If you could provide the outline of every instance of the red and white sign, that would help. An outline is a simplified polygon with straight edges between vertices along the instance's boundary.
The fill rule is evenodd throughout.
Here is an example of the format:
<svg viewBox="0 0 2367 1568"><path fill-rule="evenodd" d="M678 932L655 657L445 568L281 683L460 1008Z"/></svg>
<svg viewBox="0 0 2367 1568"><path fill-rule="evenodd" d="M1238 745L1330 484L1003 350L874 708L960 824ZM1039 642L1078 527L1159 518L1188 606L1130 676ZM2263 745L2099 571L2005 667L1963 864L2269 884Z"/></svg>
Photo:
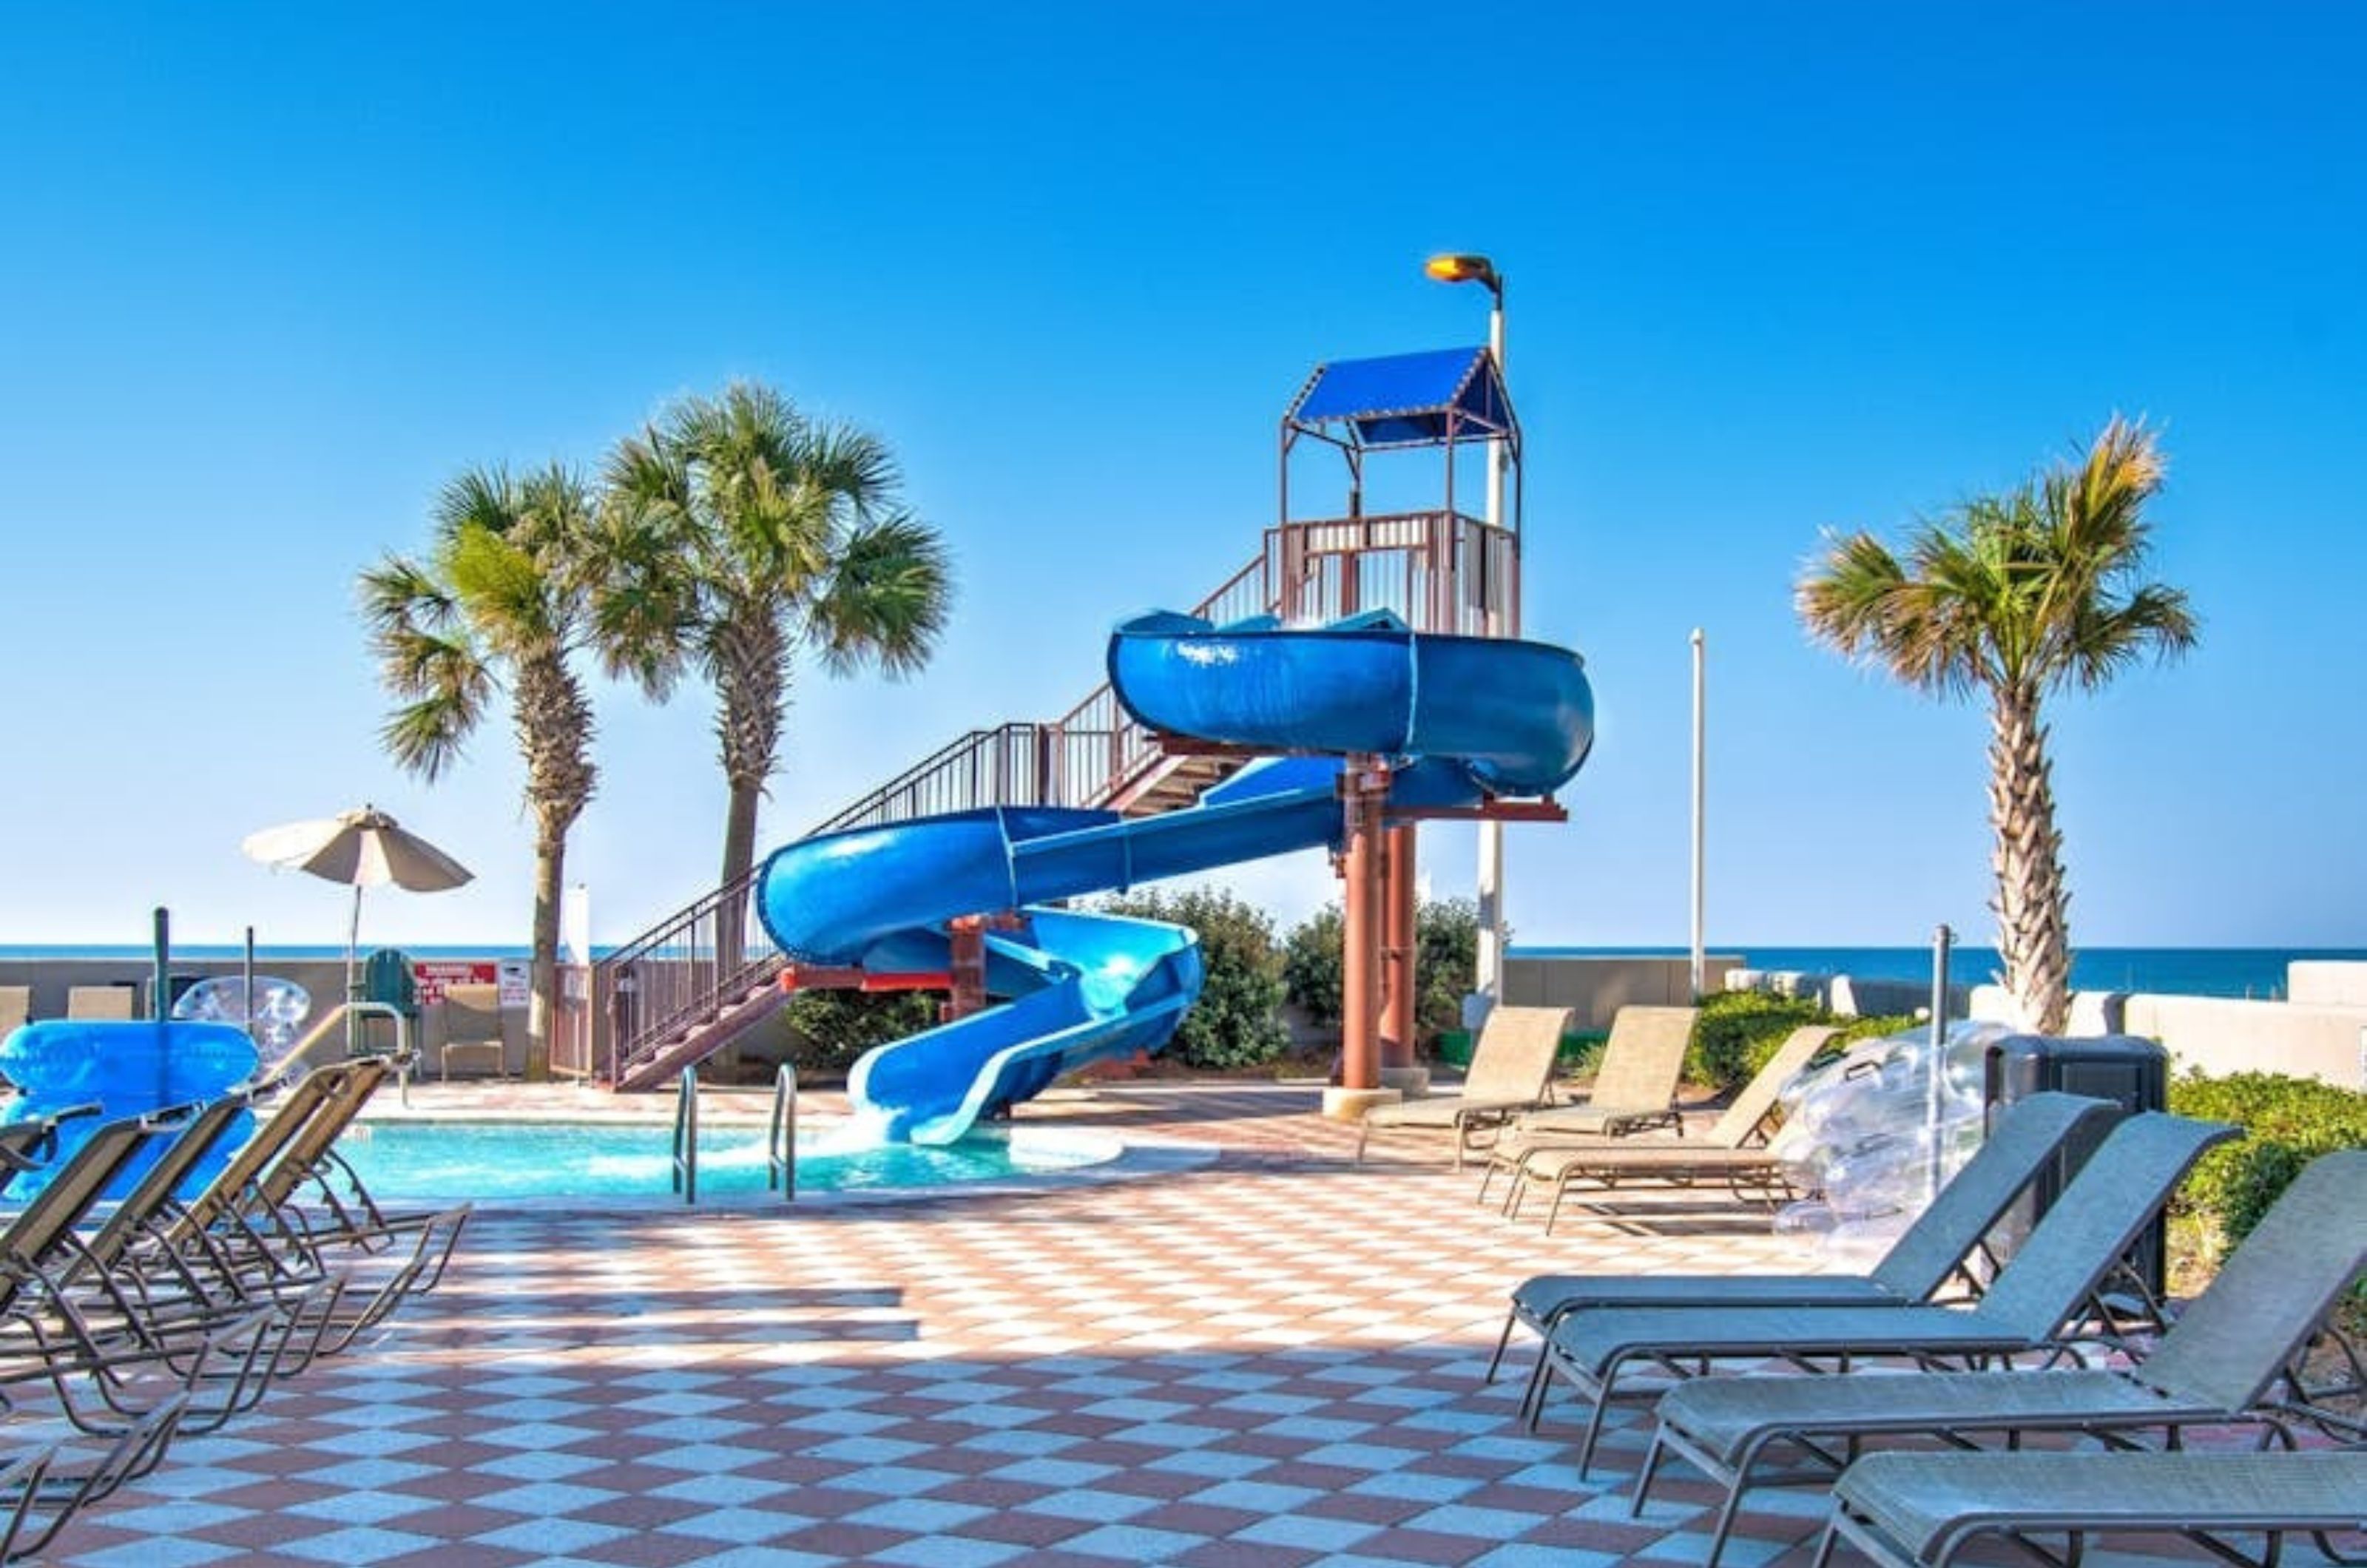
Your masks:
<svg viewBox="0 0 2367 1568"><path fill-rule="evenodd" d="M492 961L439 960L415 961L411 964L419 1004L423 1006L440 1001L448 987L472 984L493 985L497 983L497 965Z"/></svg>

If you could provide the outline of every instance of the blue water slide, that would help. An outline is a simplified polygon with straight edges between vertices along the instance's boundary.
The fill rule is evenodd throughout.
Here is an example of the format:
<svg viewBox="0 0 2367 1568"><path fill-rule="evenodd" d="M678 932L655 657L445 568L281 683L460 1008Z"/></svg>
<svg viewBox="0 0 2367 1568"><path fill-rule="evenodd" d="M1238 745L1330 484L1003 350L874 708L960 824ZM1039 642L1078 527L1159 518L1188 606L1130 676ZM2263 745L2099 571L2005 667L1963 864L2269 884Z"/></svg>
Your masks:
<svg viewBox="0 0 2367 1568"><path fill-rule="evenodd" d="M1112 637L1108 663L1119 700L1146 725L1175 734L1287 755L1256 763L1207 792L1195 808L1143 818L1057 807L997 807L824 835L789 845L768 859L759 881L758 912L769 934L796 961L885 972L942 969L949 951L946 923L960 916L1013 912L1014 920L987 937L987 986L1002 1005L875 1049L856 1064L849 1093L896 1137L941 1144L1089 1062L1162 1046L1198 993L1202 971L1194 934L1171 925L1041 907L1050 902L1317 846L1338 847L1342 821L1337 782L1342 755L1376 754L1392 761L1390 802L1402 809L1466 806L1487 795L1547 794L1578 771L1591 739L1591 697L1577 654L1539 643L1415 634L1385 615L1300 630L1264 621L1222 626L1161 613L1125 622Z"/></svg>

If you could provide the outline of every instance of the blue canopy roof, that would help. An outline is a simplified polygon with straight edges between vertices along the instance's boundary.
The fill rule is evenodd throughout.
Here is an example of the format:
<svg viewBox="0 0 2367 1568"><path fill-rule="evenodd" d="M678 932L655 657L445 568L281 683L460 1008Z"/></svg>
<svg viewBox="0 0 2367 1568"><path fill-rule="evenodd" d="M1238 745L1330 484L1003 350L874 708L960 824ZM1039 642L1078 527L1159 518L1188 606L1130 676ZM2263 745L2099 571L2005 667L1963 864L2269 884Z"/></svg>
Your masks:
<svg viewBox="0 0 2367 1568"><path fill-rule="evenodd" d="M1501 377L1485 347L1467 347L1334 362L1319 367L1285 417L1290 424L1311 430L1326 426L1345 426L1323 433L1365 447L1438 445L1511 434L1512 409Z"/></svg>

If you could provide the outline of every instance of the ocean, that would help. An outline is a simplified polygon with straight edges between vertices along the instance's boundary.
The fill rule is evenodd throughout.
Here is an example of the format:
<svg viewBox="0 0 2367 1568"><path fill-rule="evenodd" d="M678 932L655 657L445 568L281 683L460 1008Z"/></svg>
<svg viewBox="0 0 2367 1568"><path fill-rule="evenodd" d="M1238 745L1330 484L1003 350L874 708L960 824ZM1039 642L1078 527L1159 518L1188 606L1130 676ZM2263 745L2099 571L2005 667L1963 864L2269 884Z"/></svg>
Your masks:
<svg viewBox="0 0 2367 1568"><path fill-rule="evenodd" d="M2074 989L2277 999L2286 995L2286 964L2296 959L2367 962L2367 948L2269 948L2091 947L2074 952ZM1932 964L1930 947L1789 946L1721 942L1710 945L1713 955L1740 955L1750 968L1929 982ZM0 944L0 960L74 959L145 960L153 952L146 944ZM1509 952L1516 956L1686 956L1688 949L1672 946L1580 947L1515 944ZM1951 950L1951 982L1966 986L1988 983L2002 966L1993 947L1959 945ZM464 944L422 944L403 949L413 959L500 959L528 957L526 946ZM343 959L342 945L259 945L256 962ZM174 956L189 961L231 961L243 956L236 944L176 944Z"/></svg>
<svg viewBox="0 0 2367 1568"><path fill-rule="evenodd" d="M2293 960L2340 960L2367 962L2367 948L2293 948L2090 947L2075 950L2072 980L2074 989L2279 999L2286 993L2286 964ZM1741 955L1750 968L1929 982L1932 968L1932 951L1928 947L1828 947L1713 943L1708 950L1714 955ZM1967 986L1989 983L2003 968L1994 947L1956 945L1951 951L1951 983ZM1512 956L1688 955L1682 947L1601 947L1512 946Z"/></svg>

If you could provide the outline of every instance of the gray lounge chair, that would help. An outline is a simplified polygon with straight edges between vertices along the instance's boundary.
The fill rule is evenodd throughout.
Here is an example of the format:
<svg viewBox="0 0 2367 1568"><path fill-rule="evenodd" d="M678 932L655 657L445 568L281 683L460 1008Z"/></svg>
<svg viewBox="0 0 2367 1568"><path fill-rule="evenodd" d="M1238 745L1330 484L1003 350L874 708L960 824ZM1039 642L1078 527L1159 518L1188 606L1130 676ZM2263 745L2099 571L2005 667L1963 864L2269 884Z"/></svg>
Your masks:
<svg viewBox="0 0 2367 1568"><path fill-rule="evenodd" d="M1560 1038L1570 1018L1566 1009L1498 1007L1490 1011L1478 1035L1460 1093L1373 1106L1360 1122L1355 1157L1361 1162L1372 1134L1384 1130L1445 1132L1453 1136L1455 1164L1459 1168L1474 1136L1499 1127L1515 1112L1537 1106L1547 1099Z"/></svg>
<svg viewBox="0 0 2367 1568"><path fill-rule="evenodd" d="M2346 1449L2288 1452L2083 1452L1875 1453L1852 1463L1836 1486L1834 1513L1814 1562L1822 1568L1841 1539L1888 1568L1947 1568L1962 1551L1988 1537L2005 1538L2036 1552L2035 1534L2069 1536L2069 1551L2043 1561L2077 1562L2088 1535L2110 1532L2166 1532L2186 1537L2226 1561L2265 1568L2275 1562L2285 1533L2312 1532L2329 1561L2356 1562L2327 1537L2367 1530L2367 1450ZM2266 1538L2257 1555L2244 1551L2227 1536L2257 1533Z"/></svg>
<svg viewBox="0 0 2367 1568"><path fill-rule="evenodd" d="M1962 1309L1931 1304L1582 1309L1567 1314L1547 1336L1546 1375L1570 1382L1592 1401L1579 1460L1580 1476L1588 1470L1611 1400L1659 1393L1622 1385L1625 1375L1640 1365L1687 1376L1722 1362L1784 1359L1807 1370L1849 1370L1859 1359L1900 1358L1922 1365L1984 1366L2060 1347L2081 1322L2102 1313L2098 1291L2197 1159L2236 1129L2157 1111L2128 1117L2099 1146L1974 1305Z"/></svg>
<svg viewBox="0 0 2367 1568"><path fill-rule="evenodd" d="M1632 1151L1672 1148L1670 1137L1627 1137L1633 1123L1589 1126L1570 1119L1588 1107L1540 1111L1519 1117L1511 1132L1492 1148L1478 1197L1483 1200L1497 1171L1506 1172L1511 1179L1501 1212L1516 1218L1527 1187L1536 1180L1555 1184L1557 1210L1564 1172L1582 1168L1599 1156L1614 1161ZM1814 1025L1795 1029L1761 1069L1737 1094L1715 1124L1699 1137L1685 1139L1679 1152L1753 1150L1760 1165L1772 1166L1764 1151L1774 1122L1780 1090L1827 1046L1840 1031L1836 1026Z"/></svg>
<svg viewBox="0 0 2367 1568"><path fill-rule="evenodd" d="M1516 1287L1488 1377L1492 1380L1516 1326L1525 1325L1542 1337L1569 1312L1591 1307L1892 1305L1926 1302L1953 1280L1972 1280L1964 1265L1983 1247L1983 1240L2076 1129L2111 1110L2109 1102L2050 1091L2032 1095L2010 1106L1981 1145L1867 1274L1698 1275L1538 1275ZM1534 1402L1543 1370L1543 1347L1523 1410Z"/></svg>
<svg viewBox="0 0 2367 1568"><path fill-rule="evenodd" d="M1743 1377L1700 1380L1673 1387L1659 1404L1659 1426L1637 1482L1636 1502L1639 1512L1666 1453L1683 1456L1727 1488L1705 1562L1716 1564L1746 1488L1764 1481L1802 1479L1800 1470L1768 1477L1757 1468L1775 1452L1806 1461L1806 1478L1822 1481L1840 1470L1865 1438L1942 1434L1954 1441L1986 1433L2078 1432L2122 1443L2156 1429L2172 1442L2183 1427L2277 1422L2278 1416L2259 1408L2367 1263L2367 1149L2328 1153L2305 1169L2142 1362L2132 1369L1912 1374L1895 1378Z"/></svg>

